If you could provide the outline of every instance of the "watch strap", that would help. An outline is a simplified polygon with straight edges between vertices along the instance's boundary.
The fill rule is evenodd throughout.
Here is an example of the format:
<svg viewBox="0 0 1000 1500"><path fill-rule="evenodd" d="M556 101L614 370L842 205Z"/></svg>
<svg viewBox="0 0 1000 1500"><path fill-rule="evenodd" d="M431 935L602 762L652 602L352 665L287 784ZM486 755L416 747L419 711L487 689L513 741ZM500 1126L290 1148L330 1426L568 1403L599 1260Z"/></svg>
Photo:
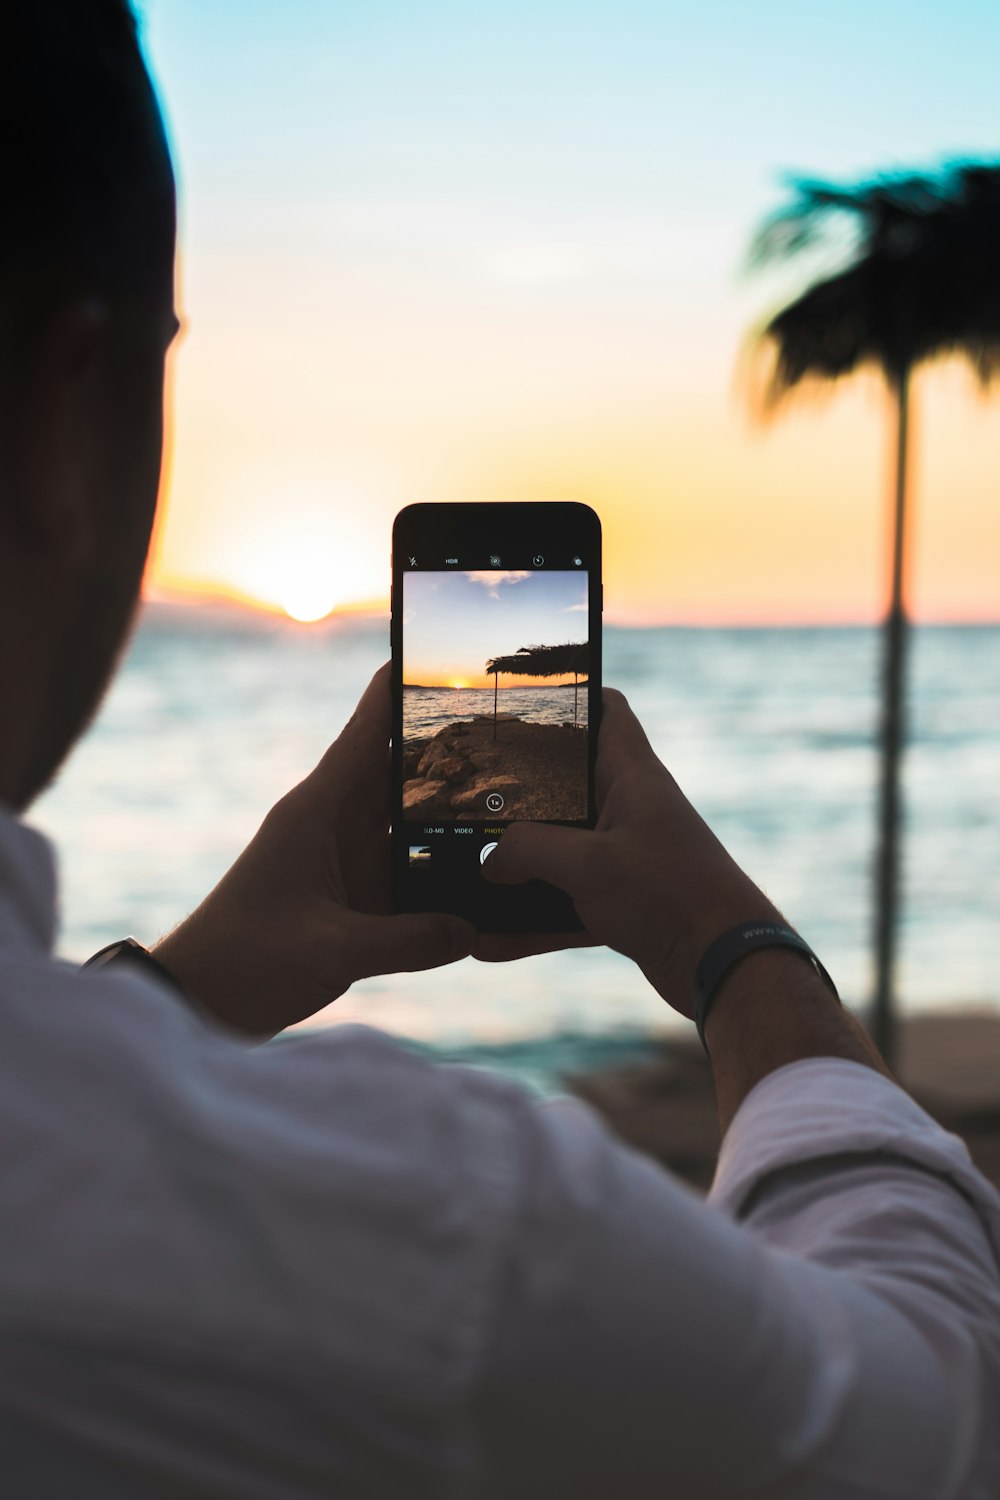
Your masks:
<svg viewBox="0 0 1000 1500"><path fill-rule="evenodd" d="M735 966L750 954L764 948L784 947L800 953L811 965L839 1002L839 994L831 977L811 948L799 934L784 924L754 920L727 931L711 943L699 962L694 981L694 1017L699 1037L704 1048L708 1052L705 1030L707 1016L724 980Z"/></svg>
<svg viewBox="0 0 1000 1500"><path fill-rule="evenodd" d="M168 986L190 1005L190 998L169 971L145 948L134 937L127 937L106 945L91 957L82 965L82 969L129 968Z"/></svg>

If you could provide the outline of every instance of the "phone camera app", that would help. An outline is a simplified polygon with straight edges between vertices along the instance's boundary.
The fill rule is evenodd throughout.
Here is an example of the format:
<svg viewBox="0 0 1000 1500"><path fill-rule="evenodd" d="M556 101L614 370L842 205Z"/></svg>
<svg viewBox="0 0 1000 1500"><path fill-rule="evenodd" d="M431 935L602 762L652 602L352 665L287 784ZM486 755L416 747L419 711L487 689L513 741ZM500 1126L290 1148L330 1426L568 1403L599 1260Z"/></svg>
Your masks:
<svg viewBox="0 0 1000 1500"><path fill-rule="evenodd" d="M581 822L588 813L588 689L590 670L587 574L540 568L423 572L407 575L404 584L405 629L403 655L402 812L411 823L439 822L454 826L487 819Z"/></svg>

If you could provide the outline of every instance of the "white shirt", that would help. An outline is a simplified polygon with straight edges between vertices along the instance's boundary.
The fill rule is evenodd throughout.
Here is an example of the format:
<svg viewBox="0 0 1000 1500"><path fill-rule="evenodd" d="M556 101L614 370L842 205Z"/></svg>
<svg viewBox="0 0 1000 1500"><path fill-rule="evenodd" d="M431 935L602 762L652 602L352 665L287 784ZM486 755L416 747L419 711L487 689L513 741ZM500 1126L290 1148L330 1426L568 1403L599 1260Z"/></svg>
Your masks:
<svg viewBox="0 0 1000 1500"><path fill-rule="evenodd" d="M10 816L0 814L0 1489L14 1500L154 1500L158 1497L486 1497L490 1500L628 1500L781 1495L782 1500L996 1500L1000 1487L1000 1199L971 1165L965 1148L882 1076L847 1061L811 1060L773 1072L745 1100L727 1136L708 1203L611 1137L581 1103L538 1104L505 1081L470 1069L430 1066L372 1030L350 1026L252 1047L215 1032L158 985L112 973L83 974L51 958L55 885L47 845Z"/></svg>

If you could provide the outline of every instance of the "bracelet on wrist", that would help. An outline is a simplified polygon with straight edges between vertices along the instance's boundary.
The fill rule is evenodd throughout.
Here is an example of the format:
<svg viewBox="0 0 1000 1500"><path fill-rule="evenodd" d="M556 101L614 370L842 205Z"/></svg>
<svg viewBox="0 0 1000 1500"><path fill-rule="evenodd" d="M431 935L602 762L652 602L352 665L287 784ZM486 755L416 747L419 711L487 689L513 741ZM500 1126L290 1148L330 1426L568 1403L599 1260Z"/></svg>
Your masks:
<svg viewBox="0 0 1000 1500"><path fill-rule="evenodd" d="M119 968L144 975L168 986L179 997L191 1004L190 997L170 972L145 948L132 936L107 945L89 958L81 967L87 969Z"/></svg>
<svg viewBox="0 0 1000 1500"><path fill-rule="evenodd" d="M839 1002L840 997L832 979L814 952L799 934L783 924L764 921L752 921L729 930L713 941L703 955L697 967L694 984L694 1019L702 1046L708 1054L705 1027L708 1014L725 980L735 966L752 953L764 948L786 948L798 953L809 962Z"/></svg>

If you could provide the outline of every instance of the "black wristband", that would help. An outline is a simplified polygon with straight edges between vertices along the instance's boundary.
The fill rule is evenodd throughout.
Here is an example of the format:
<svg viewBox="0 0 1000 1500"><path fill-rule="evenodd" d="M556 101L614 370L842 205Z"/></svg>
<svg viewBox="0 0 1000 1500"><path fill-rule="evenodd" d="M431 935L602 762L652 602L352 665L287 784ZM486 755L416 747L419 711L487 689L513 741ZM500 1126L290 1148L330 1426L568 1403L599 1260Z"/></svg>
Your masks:
<svg viewBox="0 0 1000 1500"><path fill-rule="evenodd" d="M831 977L804 939L791 929L779 923L756 921L731 929L712 942L700 960L695 976L694 1018L700 1040L706 1052L705 1021L723 981L734 966L751 953L762 948L783 947L796 951L809 961L839 1002L839 995Z"/></svg>
<svg viewBox="0 0 1000 1500"><path fill-rule="evenodd" d="M112 967L125 967L166 984L181 998L191 1005L190 998L172 974L146 949L133 938L128 937L105 946L85 962L81 967L97 969Z"/></svg>

